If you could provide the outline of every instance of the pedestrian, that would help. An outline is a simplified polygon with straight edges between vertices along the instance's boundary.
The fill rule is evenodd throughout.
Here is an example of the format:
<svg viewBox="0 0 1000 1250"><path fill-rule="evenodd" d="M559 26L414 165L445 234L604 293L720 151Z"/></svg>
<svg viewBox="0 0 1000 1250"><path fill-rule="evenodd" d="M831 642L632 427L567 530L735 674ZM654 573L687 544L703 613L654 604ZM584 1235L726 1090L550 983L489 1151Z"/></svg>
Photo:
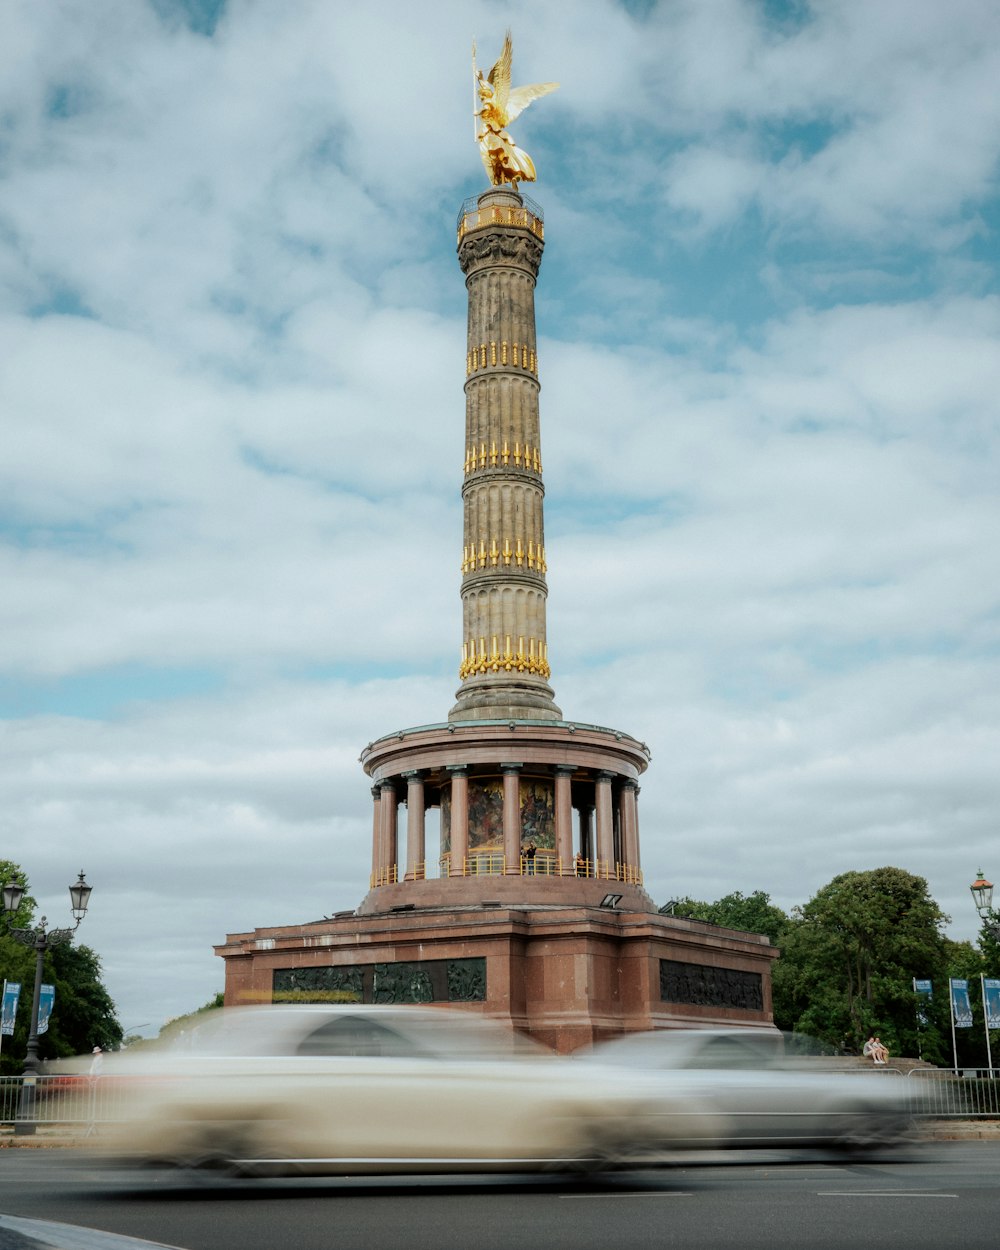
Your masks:
<svg viewBox="0 0 1000 1250"><path fill-rule="evenodd" d="M536 845L530 841L524 852L524 856L526 864L526 873L533 876L535 872L535 858L537 851Z"/></svg>
<svg viewBox="0 0 1000 1250"><path fill-rule="evenodd" d="M92 1053L92 1058L89 1070L89 1075L95 1077L100 1075L103 1067L103 1054L102 1049L98 1046L94 1046Z"/></svg>

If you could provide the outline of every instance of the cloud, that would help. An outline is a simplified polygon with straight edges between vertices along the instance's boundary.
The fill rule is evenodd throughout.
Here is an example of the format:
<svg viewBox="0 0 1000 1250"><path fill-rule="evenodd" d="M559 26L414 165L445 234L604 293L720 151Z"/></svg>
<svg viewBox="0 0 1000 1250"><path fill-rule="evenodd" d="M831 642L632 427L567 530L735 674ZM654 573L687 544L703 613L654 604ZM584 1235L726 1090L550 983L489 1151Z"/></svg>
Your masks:
<svg viewBox="0 0 1000 1250"><path fill-rule="evenodd" d="M3 853L23 864L50 919L66 911L61 882L85 867L96 888L86 927L128 1025L195 1008L222 984L212 947L229 931L316 918L359 902L370 874L371 795L357 755L375 736L446 718L458 679L465 291L454 253L454 213L483 177L469 133L469 35L486 61L504 37L493 7L229 3L218 14L167 4L12 5L0 59L0 404L8 433L0 450ZM570 718L626 729L653 748L641 800L644 869L654 898L767 889L783 907L804 901L837 872L893 862L926 876L961 937L975 931L963 874L989 862L996 804L997 291L990 232L996 217L996 13L985 3L770 8L732 0L648 8L512 6L516 79L563 84L519 119L517 134L539 165L548 239L538 290L551 657L557 700Z"/></svg>

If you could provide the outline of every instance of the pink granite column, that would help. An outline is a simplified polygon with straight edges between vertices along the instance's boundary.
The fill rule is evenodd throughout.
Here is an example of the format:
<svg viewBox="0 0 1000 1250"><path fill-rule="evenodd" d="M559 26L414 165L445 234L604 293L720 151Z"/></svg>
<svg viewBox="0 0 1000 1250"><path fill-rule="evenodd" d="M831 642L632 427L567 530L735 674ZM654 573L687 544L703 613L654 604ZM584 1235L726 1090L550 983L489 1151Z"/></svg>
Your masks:
<svg viewBox="0 0 1000 1250"><path fill-rule="evenodd" d="M639 787L634 780L629 779L623 783L620 801L623 838L623 860L631 871L629 879L637 880L639 869L639 854L638 821L636 800Z"/></svg>
<svg viewBox="0 0 1000 1250"><path fill-rule="evenodd" d="M554 804L555 808L555 832L556 854L560 864L560 872L566 875L572 875L574 871L574 862L572 844L572 820L571 777L574 770L572 766L556 766L555 773Z"/></svg>
<svg viewBox="0 0 1000 1250"><path fill-rule="evenodd" d="M448 767L451 778L451 814L449 876L465 876L468 853L468 773L466 767Z"/></svg>
<svg viewBox="0 0 1000 1250"><path fill-rule="evenodd" d="M385 780L380 783L381 790L380 805L381 860L380 879L382 884L388 884L394 880L394 871L397 861L398 811L398 803L395 780Z"/></svg>
<svg viewBox="0 0 1000 1250"><path fill-rule="evenodd" d="M370 789L373 800L372 854L372 874L371 883L373 887L376 883L381 862L380 791L379 786L374 786Z"/></svg>
<svg viewBox="0 0 1000 1250"><path fill-rule="evenodd" d="M426 875L425 856L425 804L424 785L422 775L418 770L402 774L407 782L407 827L406 840L407 850L405 880L410 881L423 879Z"/></svg>
<svg viewBox="0 0 1000 1250"><path fill-rule="evenodd" d="M606 772L600 772L595 776L596 839L597 845L595 858L598 864L598 873L602 876L614 872L614 838L612 788L613 774Z"/></svg>
<svg viewBox="0 0 1000 1250"><path fill-rule="evenodd" d="M503 830L505 869L507 875L520 875L521 827L520 796L520 774L521 764L501 764L503 776Z"/></svg>

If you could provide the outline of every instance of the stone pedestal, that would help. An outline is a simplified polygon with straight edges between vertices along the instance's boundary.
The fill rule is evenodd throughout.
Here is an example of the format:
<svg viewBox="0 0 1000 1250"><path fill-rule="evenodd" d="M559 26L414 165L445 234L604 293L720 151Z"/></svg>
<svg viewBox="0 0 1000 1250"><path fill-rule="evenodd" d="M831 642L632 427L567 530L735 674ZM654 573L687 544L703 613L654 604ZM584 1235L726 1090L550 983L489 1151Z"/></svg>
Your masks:
<svg viewBox="0 0 1000 1250"><path fill-rule="evenodd" d="M275 1001L394 1002L438 1003L503 1020L562 1054L625 1032L656 1028L710 1026L770 1027L770 962L776 953L762 937L648 912L601 907L604 886L593 881L580 887L583 897L574 905L488 899L473 904L444 906L433 903L430 890L412 911L407 904L384 913L341 917L311 925L263 929L231 935L215 950L226 962L226 1006ZM494 881L494 894L513 884L508 877Z"/></svg>

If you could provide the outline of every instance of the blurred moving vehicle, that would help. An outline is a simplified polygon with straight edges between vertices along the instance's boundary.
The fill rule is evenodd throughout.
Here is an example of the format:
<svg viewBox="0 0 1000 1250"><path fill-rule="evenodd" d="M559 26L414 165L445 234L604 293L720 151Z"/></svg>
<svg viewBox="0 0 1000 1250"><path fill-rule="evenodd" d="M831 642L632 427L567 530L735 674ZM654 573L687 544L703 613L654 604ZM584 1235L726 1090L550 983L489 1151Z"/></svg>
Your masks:
<svg viewBox="0 0 1000 1250"><path fill-rule="evenodd" d="M891 1071L848 1072L834 1050L813 1039L772 1030L720 1029L671 1029L632 1034L595 1045L574 1057L606 1067L617 1064L632 1072L667 1074L674 1094L711 1107L724 1121L722 1145L731 1148L825 1148L869 1152L911 1141L916 1130L906 1080Z"/></svg>
<svg viewBox="0 0 1000 1250"><path fill-rule="evenodd" d="M137 1162L215 1168L243 1174L340 1174L510 1170L597 1170L641 1163L668 1150L716 1144L718 1117L687 1094L676 1095L664 1081L612 1067L574 1065L492 1021L447 1008L277 1005L228 1009L206 1014L188 1034L164 1048L145 1047L108 1058L101 1080L117 1076L132 1086L119 1122L101 1134L116 1156Z"/></svg>

